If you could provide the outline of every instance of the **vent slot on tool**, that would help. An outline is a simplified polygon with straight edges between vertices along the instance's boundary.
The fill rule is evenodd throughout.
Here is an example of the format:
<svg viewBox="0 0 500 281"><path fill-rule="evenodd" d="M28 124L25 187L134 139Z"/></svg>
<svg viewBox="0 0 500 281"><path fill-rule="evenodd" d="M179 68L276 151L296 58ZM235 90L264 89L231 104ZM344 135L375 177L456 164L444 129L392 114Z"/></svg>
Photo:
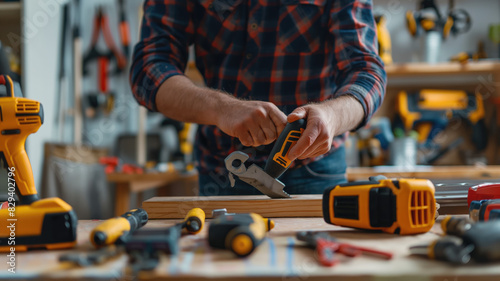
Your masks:
<svg viewBox="0 0 500 281"><path fill-rule="evenodd" d="M39 110L37 102L27 101L18 101L16 109L16 113L38 113Z"/></svg>
<svg viewBox="0 0 500 281"><path fill-rule="evenodd" d="M40 123L40 118L36 116L31 116L29 117L18 117L18 121L19 125L25 125L36 124Z"/></svg>
<svg viewBox="0 0 500 281"><path fill-rule="evenodd" d="M358 196L337 196L335 197L334 198L334 215L336 218L340 218L357 220L359 219L358 202Z"/></svg>
<svg viewBox="0 0 500 281"><path fill-rule="evenodd" d="M424 227L429 225L434 218L434 214L431 214L431 195L429 191L413 191L411 195L410 209L411 213L411 222L413 227Z"/></svg>

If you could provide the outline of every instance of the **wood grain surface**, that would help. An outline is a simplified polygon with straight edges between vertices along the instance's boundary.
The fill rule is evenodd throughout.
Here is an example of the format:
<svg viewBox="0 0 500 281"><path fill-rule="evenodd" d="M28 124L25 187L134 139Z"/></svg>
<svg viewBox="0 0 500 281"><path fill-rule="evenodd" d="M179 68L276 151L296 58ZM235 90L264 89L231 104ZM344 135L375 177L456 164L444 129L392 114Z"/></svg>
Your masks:
<svg viewBox="0 0 500 281"><path fill-rule="evenodd" d="M321 280L445 280L499 280L500 268L497 263L484 265L472 264L465 266L455 266L410 255L408 247L418 244L428 243L440 237L439 219L430 232L420 235L402 236L351 229L328 225L320 218L283 218L275 220L277 226L268 233L268 237L256 250L253 254L244 259L235 258L230 251L210 249L206 240L208 226L200 234L184 236L180 239L181 252L176 256L162 256L159 266L153 272L142 272L137 279L128 273L127 266L128 258L125 254L98 266L81 268L57 262L59 255L73 251L88 251L92 250L88 237L91 230L100 221L79 221L78 230L78 243L75 249L60 251L47 251L41 250L24 253L17 253L17 270L15 274L8 273L6 269L5 256L0 257L0 279L12 280L21 279L54 280L195 280L300 280L314 281ZM340 263L333 267L323 267L318 264L314 250L305 247L294 238L296 232L303 230L326 231L341 241L391 252L395 255L389 261L370 256L362 256L351 258L339 255ZM144 228L166 227L172 225L180 220L152 220Z"/></svg>
<svg viewBox="0 0 500 281"><path fill-rule="evenodd" d="M206 213L206 217L211 217L211 211L216 209L226 208L229 213L242 213L255 212L265 217L322 217L322 195L293 195L292 198L272 199L264 195L257 195L255 196L217 196L195 197L154 197L144 202L142 206L148 213L151 219L161 219L184 218L185 214L191 209L197 207L202 208Z"/></svg>

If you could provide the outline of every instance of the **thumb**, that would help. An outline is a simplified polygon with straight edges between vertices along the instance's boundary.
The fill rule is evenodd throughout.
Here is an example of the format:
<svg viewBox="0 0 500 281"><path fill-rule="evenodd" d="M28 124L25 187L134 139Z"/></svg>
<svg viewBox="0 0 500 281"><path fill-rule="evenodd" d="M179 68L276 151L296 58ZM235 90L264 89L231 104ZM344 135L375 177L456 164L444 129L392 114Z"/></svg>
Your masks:
<svg viewBox="0 0 500 281"><path fill-rule="evenodd" d="M287 116L287 122L290 123L294 122L300 119L304 119L307 115L307 109L304 107L298 107L291 113Z"/></svg>

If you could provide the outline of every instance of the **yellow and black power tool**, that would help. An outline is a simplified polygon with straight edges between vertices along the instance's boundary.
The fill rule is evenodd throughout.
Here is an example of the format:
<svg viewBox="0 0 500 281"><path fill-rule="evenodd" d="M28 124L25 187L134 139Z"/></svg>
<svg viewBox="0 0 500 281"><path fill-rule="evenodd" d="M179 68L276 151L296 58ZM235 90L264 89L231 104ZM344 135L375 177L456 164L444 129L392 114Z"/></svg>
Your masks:
<svg viewBox="0 0 500 281"><path fill-rule="evenodd" d="M73 247L76 243L76 234L77 218L71 206L59 198L39 199L34 182L31 165L25 150L25 143L27 136L37 131L43 122L43 107L39 102L25 98L15 97L13 83L10 77L6 75L0 75L0 84L6 87L7 96L0 96L0 161L8 170L8 201L4 204L8 207L0 209L0 220L7 223L9 227L0 227L0 252L25 251L30 248L39 248L56 249ZM14 192L19 199L14 202Z"/></svg>
<svg viewBox="0 0 500 281"><path fill-rule="evenodd" d="M385 65L392 64L393 60L392 58L391 41L390 34L386 24L387 20L385 16L381 15L377 15L373 18L375 18L377 30L378 49L379 55Z"/></svg>
<svg viewBox="0 0 500 281"><path fill-rule="evenodd" d="M488 134L485 122L485 114L483 100L479 93L475 94L457 90L444 90L424 89L417 92L409 93L402 91L398 94L397 103L397 111L405 130L416 130L419 134L419 142L428 146L430 146L435 136L440 132L445 129L451 119L457 118L464 121L472 126L472 141L477 151L481 151L486 148L488 140Z"/></svg>
<svg viewBox="0 0 500 281"><path fill-rule="evenodd" d="M342 184L326 189L323 196L323 213L324 219L327 223L342 226L372 230L380 230L387 233L393 233L402 235L424 233L430 230L434 224L436 210L434 185L429 180L421 179L388 179L382 176L371 177L369 181L362 181Z"/></svg>
<svg viewBox="0 0 500 281"><path fill-rule="evenodd" d="M470 28L472 23L471 18L466 10L454 8L454 0L449 0L448 15L442 16L436 5L434 0L421 0L416 11L407 11L406 16L407 27L411 35L417 38L423 31L427 33L432 31L436 31L441 33L443 39L447 39L450 33L456 35L467 32Z"/></svg>

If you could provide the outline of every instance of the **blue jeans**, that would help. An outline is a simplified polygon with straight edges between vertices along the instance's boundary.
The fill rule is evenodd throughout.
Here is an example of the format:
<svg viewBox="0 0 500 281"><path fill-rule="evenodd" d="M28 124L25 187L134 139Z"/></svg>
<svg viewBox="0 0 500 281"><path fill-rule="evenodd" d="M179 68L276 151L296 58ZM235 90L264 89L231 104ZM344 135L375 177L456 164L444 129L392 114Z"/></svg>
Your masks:
<svg viewBox="0 0 500 281"><path fill-rule="evenodd" d="M290 194L322 194L325 189L338 184L347 182L345 173L346 171L345 148L342 146L327 156L319 160L297 168L288 170L278 179L285 184L284 190ZM250 185L240 180L235 176L236 182L235 186L231 188L227 173L221 174L211 173L213 174L200 174L199 177L200 196L238 195L261 195L262 193Z"/></svg>

